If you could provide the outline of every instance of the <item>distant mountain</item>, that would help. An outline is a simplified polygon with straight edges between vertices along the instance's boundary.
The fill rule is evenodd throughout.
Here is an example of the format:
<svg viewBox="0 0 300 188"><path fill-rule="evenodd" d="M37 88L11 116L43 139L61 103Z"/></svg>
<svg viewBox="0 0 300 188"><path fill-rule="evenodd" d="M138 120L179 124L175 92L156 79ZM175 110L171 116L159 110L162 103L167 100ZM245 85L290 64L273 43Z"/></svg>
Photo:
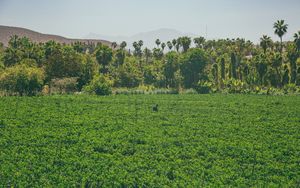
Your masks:
<svg viewBox="0 0 300 188"><path fill-rule="evenodd" d="M21 37L25 36L29 38L34 42L40 43L40 42L44 43L50 40L53 40L57 42L62 43L69 44L78 41L87 43L91 42L92 43L96 43L100 42L102 43L110 46L111 44L111 42L104 40L100 40L100 38L96 40L94 39L71 39L56 35L44 34L27 29L23 28L6 26L1 26L0 24L0 42L4 44L4 46L7 46L11 36L15 35L19 35L17 36Z"/></svg>
<svg viewBox="0 0 300 188"><path fill-rule="evenodd" d="M156 39L160 39L160 41L165 42L170 41L176 38L183 36L195 37L197 35L190 33L183 33L177 30L164 28L164 29L153 30L153 31L139 33L132 36L109 36L92 33L91 33L85 37L87 38L96 39L104 39L110 41L119 43L123 41L126 41L128 45L128 48L132 48L132 44L134 41L143 40L144 44L145 47L152 48L156 46L155 41Z"/></svg>

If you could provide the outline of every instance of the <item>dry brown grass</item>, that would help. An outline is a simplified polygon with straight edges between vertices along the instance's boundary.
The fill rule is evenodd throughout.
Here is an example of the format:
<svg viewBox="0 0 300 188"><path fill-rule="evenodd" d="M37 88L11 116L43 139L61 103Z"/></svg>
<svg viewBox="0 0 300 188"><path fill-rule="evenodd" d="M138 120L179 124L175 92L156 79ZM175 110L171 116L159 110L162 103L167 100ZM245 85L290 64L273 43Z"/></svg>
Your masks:
<svg viewBox="0 0 300 188"><path fill-rule="evenodd" d="M7 46L11 36L16 35L20 37L21 37L25 36L29 38L34 42L40 43L44 43L50 40L53 40L60 43L70 44L75 42L78 41L86 43L96 43L100 42L109 46L111 45L111 42L103 40L87 39L71 39L56 35L44 34L33 31L28 29L16 27L2 26L0 24L0 42L4 44L4 46Z"/></svg>

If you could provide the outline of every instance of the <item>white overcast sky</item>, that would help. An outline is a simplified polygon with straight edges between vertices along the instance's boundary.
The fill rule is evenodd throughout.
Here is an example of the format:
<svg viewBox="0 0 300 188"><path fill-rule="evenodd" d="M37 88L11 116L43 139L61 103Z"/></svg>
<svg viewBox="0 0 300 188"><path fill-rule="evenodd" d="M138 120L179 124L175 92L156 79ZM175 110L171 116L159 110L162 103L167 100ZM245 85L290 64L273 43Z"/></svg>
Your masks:
<svg viewBox="0 0 300 188"><path fill-rule="evenodd" d="M0 0L0 25L16 26L23 27L44 33L56 34L74 38L81 38L91 33L95 33L105 35L133 35L137 33L163 28L169 28L178 30L185 33L193 33L199 35L205 36L207 26L208 38L232 38L241 37L257 42L263 34L269 34L272 38L277 39L273 32L273 23L279 19L284 19L290 25L285 40L291 40L294 33L300 30L300 0L195 0Z"/></svg>

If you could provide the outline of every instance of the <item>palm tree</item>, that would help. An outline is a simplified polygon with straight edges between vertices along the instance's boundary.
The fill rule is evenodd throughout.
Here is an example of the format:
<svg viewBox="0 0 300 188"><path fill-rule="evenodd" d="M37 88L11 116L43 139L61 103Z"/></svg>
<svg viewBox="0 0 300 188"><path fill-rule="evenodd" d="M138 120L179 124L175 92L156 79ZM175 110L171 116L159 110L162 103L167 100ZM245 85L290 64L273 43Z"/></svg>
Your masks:
<svg viewBox="0 0 300 188"><path fill-rule="evenodd" d="M140 49L143 45L143 41L141 40L140 40L139 39L138 44L140 47Z"/></svg>
<svg viewBox="0 0 300 188"><path fill-rule="evenodd" d="M172 42L169 41L168 40L167 45L170 51L172 50L173 46Z"/></svg>
<svg viewBox="0 0 300 188"><path fill-rule="evenodd" d="M194 42L198 48L203 48L205 42L205 38L203 37L196 37L198 38L194 38Z"/></svg>
<svg viewBox="0 0 300 188"><path fill-rule="evenodd" d="M283 59L281 54L277 53L275 53L272 58L271 60L271 64L272 68L274 68L276 70L277 78L276 77L277 86L280 85L281 76L280 69L281 65L282 67L282 59Z"/></svg>
<svg viewBox="0 0 300 188"><path fill-rule="evenodd" d="M177 40L175 39L172 40L172 45L175 47L177 43Z"/></svg>
<svg viewBox="0 0 300 188"><path fill-rule="evenodd" d="M123 49L127 46L127 44L124 40L122 43L121 41L120 48Z"/></svg>
<svg viewBox="0 0 300 188"><path fill-rule="evenodd" d="M163 52L166 46L166 44L165 43L161 43L161 47Z"/></svg>
<svg viewBox="0 0 300 188"><path fill-rule="evenodd" d="M277 22L275 22L273 28L275 29L274 33L280 38L280 53L282 54L283 47L282 44L282 39L283 35L287 32L288 26L288 24L286 24L285 25L284 20L277 20Z"/></svg>
<svg viewBox="0 0 300 188"><path fill-rule="evenodd" d="M111 46L114 50L117 46L117 42L112 42L111 45Z"/></svg>
<svg viewBox="0 0 300 188"><path fill-rule="evenodd" d="M300 50L300 32L299 30L297 34L296 32L294 35L294 41L297 48L298 53Z"/></svg>
<svg viewBox="0 0 300 188"><path fill-rule="evenodd" d="M155 42L157 46L158 49L159 47L159 46L161 43L162 42L158 39L157 38Z"/></svg>
<svg viewBox="0 0 300 188"><path fill-rule="evenodd" d="M191 42L191 38L187 37L182 37L178 38L177 44L178 43L182 46L183 50L183 52L187 52L188 48L189 49Z"/></svg>
<svg viewBox="0 0 300 188"><path fill-rule="evenodd" d="M134 41L133 44L134 49L134 53L132 53L136 56L140 56L141 54L140 50L141 52L141 48L138 42Z"/></svg>
<svg viewBox="0 0 300 188"><path fill-rule="evenodd" d="M151 50L147 48L144 49L144 53L146 64L150 63L149 62L149 60L152 55Z"/></svg>
<svg viewBox="0 0 300 188"><path fill-rule="evenodd" d="M266 54L267 49L272 45L272 41L270 37L266 35L262 35L264 36L260 38L260 45L264 51L264 54Z"/></svg>

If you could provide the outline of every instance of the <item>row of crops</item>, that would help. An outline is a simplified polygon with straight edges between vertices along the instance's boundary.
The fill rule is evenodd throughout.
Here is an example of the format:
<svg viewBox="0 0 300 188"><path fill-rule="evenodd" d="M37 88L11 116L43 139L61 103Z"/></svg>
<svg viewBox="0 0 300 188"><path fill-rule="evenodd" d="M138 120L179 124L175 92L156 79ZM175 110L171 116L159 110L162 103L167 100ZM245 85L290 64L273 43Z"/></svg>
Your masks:
<svg viewBox="0 0 300 188"><path fill-rule="evenodd" d="M262 186L296 187L300 185L300 96L221 95L118 95L105 97L87 96L55 96L33 97L8 97L0 98L0 186L27 187L71 186L102 187L160 187L167 186L174 187L233 186L237 187ZM158 103L158 111L154 112L151 107Z"/></svg>

